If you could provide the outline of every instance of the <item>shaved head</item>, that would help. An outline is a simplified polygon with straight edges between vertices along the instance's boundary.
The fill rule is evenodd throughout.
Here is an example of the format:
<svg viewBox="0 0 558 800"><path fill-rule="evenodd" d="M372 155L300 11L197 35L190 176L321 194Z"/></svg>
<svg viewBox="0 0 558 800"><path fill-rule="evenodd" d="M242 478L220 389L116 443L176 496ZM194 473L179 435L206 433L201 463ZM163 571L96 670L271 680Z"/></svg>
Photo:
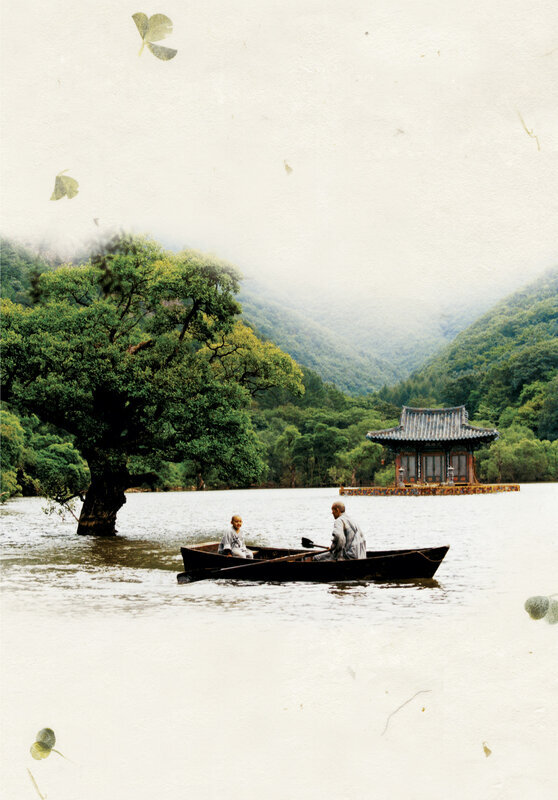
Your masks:
<svg viewBox="0 0 558 800"><path fill-rule="evenodd" d="M332 509L334 508L338 509L341 513L345 513L345 506L343 502L339 501L335 501L332 505Z"/></svg>

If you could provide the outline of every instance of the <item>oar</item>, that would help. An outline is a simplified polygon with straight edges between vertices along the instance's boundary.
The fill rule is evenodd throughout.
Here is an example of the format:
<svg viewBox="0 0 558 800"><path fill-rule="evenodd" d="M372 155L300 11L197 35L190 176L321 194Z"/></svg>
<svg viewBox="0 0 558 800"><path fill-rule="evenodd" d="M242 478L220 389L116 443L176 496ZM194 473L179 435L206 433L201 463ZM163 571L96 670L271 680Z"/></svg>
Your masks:
<svg viewBox="0 0 558 800"><path fill-rule="evenodd" d="M223 575L223 573L240 572L243 570L253 569L264 564L273 564L284 561L292 561L303 558L308 557L310 553L299 553L301 554L290 555L272 559L260 559L247 564L237 565L230 567L212 571L208 573L206 572L199 576L192 576L188 582L220 577L235 577L232 575ZM329 550L329 548L324 548L324 550Z"/></svg>
<svg viewBox="0 0 558 800"><path fill-rule="evenodd" d="M302 537L301 542L303 547L308 548L313 548L318 547L323 549L324 550L328 550L330 549L322 545L317 545L311 540L305 537Z"/></svg>

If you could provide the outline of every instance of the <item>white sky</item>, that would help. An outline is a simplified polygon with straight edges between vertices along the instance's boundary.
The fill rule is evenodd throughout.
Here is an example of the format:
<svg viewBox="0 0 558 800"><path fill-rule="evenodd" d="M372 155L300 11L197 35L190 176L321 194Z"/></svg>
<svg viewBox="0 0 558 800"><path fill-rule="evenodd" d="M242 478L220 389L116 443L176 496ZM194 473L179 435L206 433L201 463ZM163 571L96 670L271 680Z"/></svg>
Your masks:
<svg viewBox="0 0 558 800"><path fill-rule="evenodd" d="M280 286L332 286L386 297L393 288L414 302L435 294L442 300L469 299L483 287L502 294L558 262L558 5L555 0L337 0L222 0L164 1L152 7L121 1L2 0L2 233L26 238L52 235L67 245L96 234L93 217L103 226L131 226L177 247L186 245L215 253L243 270ZM170 15L175 32L160 44L179 49L175 60L162 63L146 50L138 57L141 40L130 15L138 11ZM78 197L50 202L56 173L65 169L81 183ZM518 111L541 145L523 130Z"/></svg>

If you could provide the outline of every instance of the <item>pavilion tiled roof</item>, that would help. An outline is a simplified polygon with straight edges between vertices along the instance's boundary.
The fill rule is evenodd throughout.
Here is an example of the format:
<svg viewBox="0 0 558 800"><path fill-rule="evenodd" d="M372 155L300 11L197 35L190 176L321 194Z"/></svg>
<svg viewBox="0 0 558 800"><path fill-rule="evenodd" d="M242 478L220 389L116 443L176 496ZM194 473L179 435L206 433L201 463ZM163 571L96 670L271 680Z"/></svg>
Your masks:
<svg viewBox="0 0 558 800"><path fill-rule="evenodd" d="M497 429L489 429L473 426L468 423L468 414L464 406L436 409L414 408L403 406L400 423L397 427L383 430L371 431L367 434L367 438L377 443L402 442L441 442L471 440L491 441L499 436Z"/></svg>

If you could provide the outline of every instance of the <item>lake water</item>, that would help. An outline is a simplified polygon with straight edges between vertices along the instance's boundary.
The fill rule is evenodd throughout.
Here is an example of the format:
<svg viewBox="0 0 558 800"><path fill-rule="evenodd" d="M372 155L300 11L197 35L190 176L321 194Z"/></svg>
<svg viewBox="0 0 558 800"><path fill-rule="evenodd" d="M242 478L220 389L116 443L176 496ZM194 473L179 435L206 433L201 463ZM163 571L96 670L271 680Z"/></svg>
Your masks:
<svg viewBox="0 0 558 800"><path fill-rule="evenodd" d="M49 800L104 798L319 798L329 800L369 798L555 798L557 789L558 627L531 620L522 608L526 596L558 592L557 484L522 486L520 493L450 497L346 497L347 509L366 532L368 549L407 548L450 544L450 550L433 581L366 584L265 584L237 581L208 581L178 586L175 575L182 570L180 545L219 538L233 513L241 513L248 544L299 547L302 535L329 545L335 489L129 494L118 519L119 537L107 541L75 536L75 520L44 515L40 499L16 499L1 508L3 552L2 635L3 777L11 799L38 797L26 769ZM28 754L36 731L52 726L67 761L54 754L37 763Z"/></svg>

